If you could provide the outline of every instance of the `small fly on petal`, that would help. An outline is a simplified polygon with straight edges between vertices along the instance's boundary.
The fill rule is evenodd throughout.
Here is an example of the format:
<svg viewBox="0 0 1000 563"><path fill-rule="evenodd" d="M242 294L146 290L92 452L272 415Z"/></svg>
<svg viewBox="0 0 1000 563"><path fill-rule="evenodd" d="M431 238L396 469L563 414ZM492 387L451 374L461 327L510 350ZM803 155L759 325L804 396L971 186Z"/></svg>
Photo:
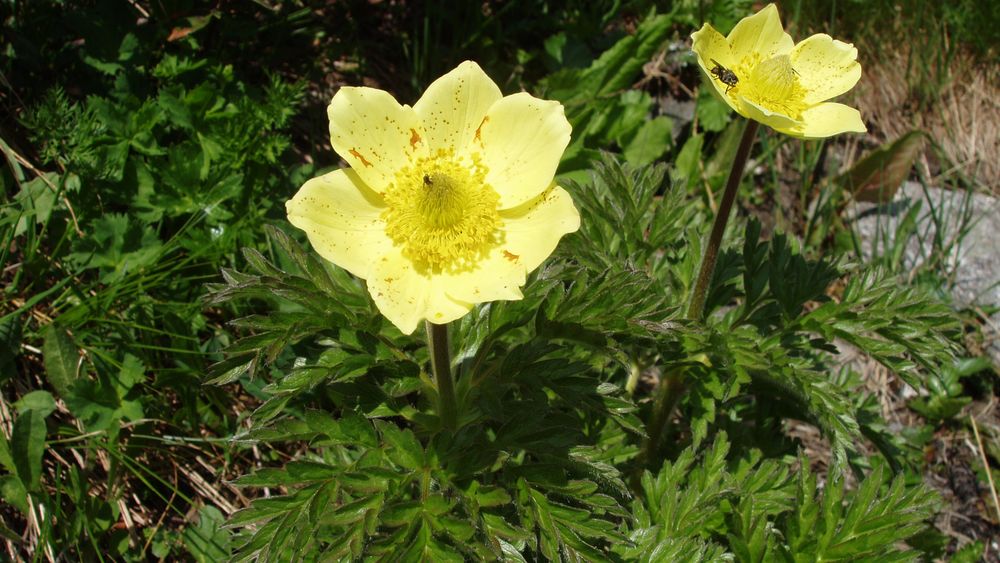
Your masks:
<svg viewBox="0 0 1000 563"><path fill-rule="evenodd" d="M728 94L730 89L734 87L738 84L739 80L736 74L714 59L711 59L715 66L709 72L721 82L727 85L725 93Z"/></svg>

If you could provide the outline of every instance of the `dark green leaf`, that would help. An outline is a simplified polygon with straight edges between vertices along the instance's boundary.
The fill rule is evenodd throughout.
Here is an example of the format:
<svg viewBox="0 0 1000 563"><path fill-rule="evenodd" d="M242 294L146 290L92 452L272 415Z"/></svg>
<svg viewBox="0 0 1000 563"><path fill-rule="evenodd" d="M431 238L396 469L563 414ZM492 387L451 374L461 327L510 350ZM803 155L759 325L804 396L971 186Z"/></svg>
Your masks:
<svg viewBox="0 0 1000 563"><path fill-rule="evenodd" d="M648 165L662 157L671 144L671 133L673 126L672 120L665 116L659 116L645 122L636 132L624 148L624 156L629 163L638 166Z"/></svg>
<svg viewBox="0 0 1000 563"><path fill-rule="evenodd" d="M212 506L204 506L199 510L197 524L187 527L182 534L182 539L190 554L200 563L214 562L228 559L231 551L230 544L230 533L222 527L225 520L224 515L216 508Z"/></svg>
<svg viewBox="0 0 1000 563"><path fill-rule="evenodd" d="M377 420L376 425L386 445L390 448L388 455L394 462L405 468L412 470L419 470L424 469L426 463L423 448L412 431L408 429L402 430L390 422Z"/></svg>
<svg viewBox="0 0 1000 563"><path fill-rule="evenodd" d="M80 358L72 338L66 330L51 324L44 331L45 341L42 345L42 356L45 362L45 374L53 388L62 397L70 396L72 387L77 378L77 368Z"/></svg>
<svg viewBox="0 0 1000 563"><path fill-rule="evenodd" d="M38 490L42 467L42 459L45 449L45 443L47 431L45 420L47 413L42 410L36 410L28 408L20 412L13 425L11 441L11 454L19 478L26 489L33 492Z"/></svg>
<svg viewBox="0 0 1000 563"><path fill-rule="evenodd" d="M21 480L15 475L7 474L9 475L0 475L0 496L5 502L18 509L23 516L27 517L29 513L28 492Z"/></svg>

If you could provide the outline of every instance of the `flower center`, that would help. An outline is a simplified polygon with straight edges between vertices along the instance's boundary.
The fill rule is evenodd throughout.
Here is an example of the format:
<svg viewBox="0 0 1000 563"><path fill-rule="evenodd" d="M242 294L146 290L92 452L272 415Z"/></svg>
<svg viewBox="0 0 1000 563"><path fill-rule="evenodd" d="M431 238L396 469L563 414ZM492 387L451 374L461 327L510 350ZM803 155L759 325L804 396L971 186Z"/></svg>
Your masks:
<svg viewBox="0 0 1000 563"><path fill-rule="evenodd" d="M806 92L800 83L798 74L792 66L788 55L782 55L760 62L754 67L742 91L741 95L760 107L775 113L797 120L807 105L802 101Z"/></svg>
<svg viewBox="0 0 1000 563"><path fill-rule="evenodd" d="M394 181L383 195L387 208L381 215L386 224L386 233L418 267L436 271L456 271L469 268L486 255L492 247L500 242L499 196L485 180L487 170L477 155L464 159L457 159L452 150L441 150L432 156L419 159L398 172Z"/></svg>

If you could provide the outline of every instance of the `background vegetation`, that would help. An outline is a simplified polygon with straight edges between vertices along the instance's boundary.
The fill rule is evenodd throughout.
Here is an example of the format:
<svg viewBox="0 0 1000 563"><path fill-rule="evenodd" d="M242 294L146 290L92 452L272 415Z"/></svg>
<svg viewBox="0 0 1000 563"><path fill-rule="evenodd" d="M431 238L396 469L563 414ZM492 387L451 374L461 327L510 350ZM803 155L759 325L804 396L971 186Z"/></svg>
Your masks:
<svg viewBox="0 0 1000 563"><path fill-rule="evenodd" d="M947 260L929 260L916 276L905 267L898 247L863 259L842 212L863 181L847 173L862 156L916 128L930 132L920 152L889 151L907 177L948 189L999 192L995 153L963 152L971 140L996 130L1000 4L986 0L955 2L788 1L779 4L787 29L798 39L819 30L858 44L867 77L852 99L870 123L871 136L810 143L762 134L739 202L751 218L734 227L709 303L717 313L707 327L684 326L676 315L697 265L698 247L739 139L740 123L700 85L687 36L705 20L725 31L760 6L748 1L313 2L305 0L240 2L0 0L3 36L0 83L3 206L0 210L0 499L4 556L17 560L222 560L235 553L279 559L308 545L341 554L410 552L415 558L488 557L479 544L500 546L507 557L709 560L731 552L738 560L876 557L891 544L905 557L996 558L1000 517L989 474L1000 461L996 368L982 356L982 316L947 305ZM575 132L560 171L584 216L584 226L535 277L524 302L486 307L462 322L457 340L469 371L493 364L495 377L469 390L496 450L454 459L483 436L464 434L428 441L434 423L419 417L425 351L380 322L358 282L309 256L284 218L284 203L307 178L339 165L328 141L325 106L339 85L377 85L411 104L429 82L465 59L477 60L508 94L522 89L563 102ZM637 446L656 380L677 365L700 371L672 426L663 460L642 465ZM414 506L407 476L429 466L441 490ZM834 345L860 350L860 363L844 364L832 353ZM966 110L983 106L970 132ZM494 482L470 479L487 470Z"/></svg>

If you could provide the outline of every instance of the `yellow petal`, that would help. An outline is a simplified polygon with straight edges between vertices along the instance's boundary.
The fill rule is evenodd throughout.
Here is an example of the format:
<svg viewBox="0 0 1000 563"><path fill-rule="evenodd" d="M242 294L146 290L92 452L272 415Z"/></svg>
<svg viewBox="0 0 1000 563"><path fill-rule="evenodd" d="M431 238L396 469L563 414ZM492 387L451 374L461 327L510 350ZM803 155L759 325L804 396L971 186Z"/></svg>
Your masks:
<svg viewBox="0 0 1000 563"><path fill-rule="evenodd" d="M475 303L497 300L517 300L523 297L520 289L525 283L527 273L538 267L552 252L562 236L579 229L580 217L569 194L559 186L553 184L542 195L513 209L501 212L504 234L503 242L470 271L441 275L448 295L460 301Z"/></svg>
<svg viewBox="0 0 1000 563"><path fill-rule="evenodd" d="M368 277L370 268L375 260L392 249L392 242L384 233L384 224L380 217L384 207L380 197L366 186L355 172L349 170L337 170L306 182L290 201L285 202L288 219L293 225L306 232L312 246L323 257L363 279Z"/></svg>
<svg viewBox="0 0 1000 563"><path fill-rule="evenodd" d="M726 92L728 86L714 78L711 71L717 63L728 69L736 67L736 61L733 56L726 38L722 35L709 24L705 23L701 29L692 34L692 49L697 55L698 63L708 80L713 86L722 99L734 110L739 112L740 108ZM729 93L733 93L731 88Z"/></svg>
<svg viewBox="0 0 1000 563"><path fill-rule="evenodd" d="M790 52L794 44L791 36L785 33L781 24L777 9L774 4L770 4L752 16L741 19L728 35L727 39L735 59L741 63L751 67L762 60Z"/></svg>
<svg viewBox="0 0 1000 563"><path fill-rule="evenodd" d="M557 185L553 184L542 195L514 209L502 211L500 216L504 222L505 239L502 248L508 258L513 257L523 265L527 272L534 270L552 253L562 236L576 231L580 225L580 216L569 194Z"/></svg>
<svg viewBox="0 0 1000 563"><path fill-rule="evenodd" d="M740 114L768 126L777 131L784 132L795 129L800 126L800 122L788 116L775 112L753 102L745 97L740 97L741 109Z"/></svg>
<svg viewBox="0 0 1000 563"><path fill-rule="evenodd" d="M857 109L839 103L825 102L811 107L804 111L801 117L802 122L795 130L787 130L775 129L780 132L804 139L815 139L824 138L843 133L850 132L862 133L868 131Z"/></svg>
<svg viewBox="0 0 1000 563"><path fill-rule="evenodd" d="M413 332L421 320L426 319L439 324L449 322L465 315L471 308L471 304L458 302L447 296L440 281L431 275L417 271L410 260L404 257L399 249L395 249L377 260L372 268L372 276L367 280L369 292L380 312L402 332L408 334Z"/></svg>
<svg viewBox="0 0 1000 563"><path fill-rule="evenodd" d="M397 171L406 166L414 158L426 155L428 150L419 140L425 136L418 117L410 106L402 106L386 91L365 87L343 87L334 96L328 108L332 146L339 155L345 159L367 185L377 192L382 192L394 179Z"/></svg>
<svg viewBox="0 0 1000 563"><path fill-rule="evenodd" d="M499 88L475 62L465 61L455 69L436 80L430 85L413 108L423 124L429 149L433 152L442 149L467 147L472 141L477 129L481 124L490 107L503 97Z"/></svg>
<svg viewBox="0 0 1000 563"><path fill-rule="evenodd" d="M495 248L471 270L455 273L441 274L441 281L447 294L460 302L479 303L497 300L518 300L523 297L520 288L526 282L526 270L524 265L506 249L506 244Z"/></svg>
<svg viewBox="0 0 1000 563"><path fill-rule="evenodd" d="M850 90L857 82L861 75L861 67L857 60L857 49L851 44L839 41L825 34L816 34L797 44L791 52L791 62L799 76L799 81L807 93L802 101L811 105L830 99Z"/></svg>
<svg viewBox="0 0 1000 563"><path fill-rule="evenodd" d="M544 191L551 183L562 155L570 139L571 127L565 117L562 105L557 102L537 99L526 93L519 93L502 98L490 108L483 123L474 135L473 150L480 150L488 170L487 181L496 191L500 197L499 209L509 209L530 200Z"/></svg>
<svg viewBox="0 0 1000 563"><path fill-rule="evenodd" d="M444 284L442 282L440 276L435 276L431 281L431 286L424 318L436 324L444 324L459 319L469 312L472 308L474 304L453 298L446 293Z"/></svg>
<svg viewBox="0 0 1000 563"><path fill-rule="evenodd" d="M386 254L377 260L372 269L372 276L367 280L368 290L380 312L404 334L411 334L424 317L430 288L430 279L419 274L408 260L398 250Z"/></svg>

